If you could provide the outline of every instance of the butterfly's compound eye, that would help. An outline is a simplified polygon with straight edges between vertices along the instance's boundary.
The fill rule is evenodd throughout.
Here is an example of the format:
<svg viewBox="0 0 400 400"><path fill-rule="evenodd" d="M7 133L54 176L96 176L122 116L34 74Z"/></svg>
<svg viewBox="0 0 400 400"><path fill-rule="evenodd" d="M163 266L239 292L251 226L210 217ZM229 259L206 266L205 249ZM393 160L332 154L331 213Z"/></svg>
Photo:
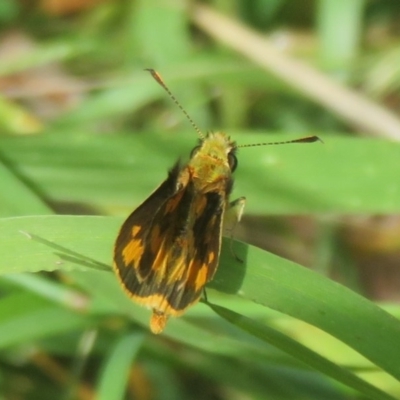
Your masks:
<svg viewBox="0 0 400 400"><path fill-rule="evenodd" d="M200 150L201 146L200 145L195 147L194 147L190 154L190 158L191 158Z"/></svg>
<svg viewBox="0 0 400 400"><path fill-rule="evenodd" d="M229 153L228 156L228 160L229 166L231 170L231 172L234 172L237 167L238 163L238 161L236 155L232 153Z"/></svg>

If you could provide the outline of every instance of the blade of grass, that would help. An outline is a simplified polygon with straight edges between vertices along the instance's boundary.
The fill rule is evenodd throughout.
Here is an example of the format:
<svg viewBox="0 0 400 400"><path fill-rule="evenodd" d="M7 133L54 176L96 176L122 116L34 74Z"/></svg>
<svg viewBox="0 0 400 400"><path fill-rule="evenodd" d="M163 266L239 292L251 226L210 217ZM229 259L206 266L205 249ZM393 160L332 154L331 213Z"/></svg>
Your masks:
<svg viewBox="0 0 400 400"><path fill-rule="evenodd" d="M141 333L132 333L119 338L112 348L109 357L105 361L96 392L99 400L123 400L125 397L125 392L129 377L129 373L136 357L142 346L145 336Z"/></svg>
<svg viewBox="0 0 400 400"><path fill-rule="evenodd" d="M239 262L232 258L229 245L224 245L221 257L220 266L211 286L223 292L234 294L238 293L244 297L314 325L342 341L390 374L400 379L400 349L397 344L400 333L400 322L374 304L346 288L296 264L251 246L236 243L235 252L245 263ZM20 230L27 231L64 246L104 264L110 263L113 239L115 238L120 220L112 218L90 217L47 216L43 217L15 218L4 220L0 226L0 239L1 268L3 273L7 271L33 271L58 268L67 271L71 268L83 268L75 262L56 264L60 258L52 249L42 243L35 242L20 234ZM112 281L116 288L115 278L110 275Z"/></svg>
<svg viewBox="0 0 400 400"><path fill-rule="evenodd" d="M400 121L394 114L360 94L335 82L322 73L300 61L291 58L278 50L264 37L239 23L216 12L207 6L197 3L192 9L192 18L196 25L215 39L233 49L267 71L273 73L308 97L329 109L345 120L361 128L364 132L374 136L390 138L396 140L400 140Z"/></svg>
<svg viewBox="0 0 400 400"><path fill-rule="evenodd" d="M209 304L214 311L223 318L240 327L248 332L288 353L319 371L348 386L362 393L372 399L379 400L394 400L394 398L385 393L349 372L290 338L278 331L225 308L217 305Z"/></svg>
<svg viewBox="0 0 400 400"><path fill-rule="evenodd" d="M235 195L247 195L246 213L292 214L324 212L335 213L395 213L400 211L400 183L395 166L400 166L400 144L374 139L352 139L336 137L325 138L325 144L316 144L258 147L239 149L239 167L236 173ZM124 206L126 214L133 209L166 177L167 171L178 157L188 155L196 142L193 134L184 133L177 135L161 135L147 134L131 136L123 135L113 137L105 136L69 135L69 140L65 141L63 136L46 136L24 140L16 138L2 140L2 147L13 165L40 189L48 198L95 207L113 209ZM245 135L231 134L239 145L292 138L286 135L265 137L249 133ZM140 172L146 165L146 175Z"/></svg>
<svg viewBox="0 0 400 400"><path fill-rule="evenodd" d="M18 175L13 172L6 163L2 162L2 158L0 153L0 180L1 184L0 203L0 217L8 216L40 214L51 214L52 211L39 196L32 191L21 179Z"/></svg>
<svg viewBox="0 0 400 400"><path fill-rule="evenodd" d="M28 293L12 294L0 300L0 315L2 315L0 322L1 327L0 332L0 348L4 349L13 346L24 343L30 343L35 340L42 338L76 330L82 328L87 322L86 316L78 314L61 307L53 305L37 296Z"/></svg>
<svg viewBox="0 0 400 400"><path fill-rule="evenodd" d="M361 39L361 32L363 13L366 4L365 0L354 0L350 2L345 0L319 0L319 4L317 12L319 35L321 46L320 46L323 62L332 67L342 67L353 60L357 55L358 50Z"/></svg>

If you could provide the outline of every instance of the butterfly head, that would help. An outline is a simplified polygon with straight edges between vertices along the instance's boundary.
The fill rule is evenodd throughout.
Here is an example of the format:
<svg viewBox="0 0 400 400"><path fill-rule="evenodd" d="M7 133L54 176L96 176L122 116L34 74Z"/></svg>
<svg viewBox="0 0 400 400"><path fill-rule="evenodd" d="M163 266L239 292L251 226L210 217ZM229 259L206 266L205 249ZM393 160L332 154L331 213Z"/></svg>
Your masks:
<svg viewBox="0 0 400 400"><path fill-rule="evenodd" d="M191 154L191 158L188 165L193 172L194 177L197 177L205 182L213 182L224 177L230 177L231 174L235 169L237 165L237 159L235 154L236 148L236 144L227 135L222 132L216 132L214 133L208 133L206 137L202 139L199 145L194 148Z"/></svg>

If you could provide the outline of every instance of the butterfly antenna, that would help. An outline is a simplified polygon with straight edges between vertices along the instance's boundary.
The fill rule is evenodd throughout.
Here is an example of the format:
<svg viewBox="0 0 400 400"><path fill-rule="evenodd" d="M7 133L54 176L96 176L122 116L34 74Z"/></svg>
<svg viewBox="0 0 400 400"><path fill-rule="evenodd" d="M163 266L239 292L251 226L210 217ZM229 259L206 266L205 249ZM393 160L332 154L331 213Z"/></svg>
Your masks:
<svg viewBox="0 0 400 400"><path fill-rule="evenodd" d="M284 141L272 142L267 142L263 143L253 144L238 145L237 147L241 148L246 147L262 146L271 145L291 144L292 143L310 143L318 141L323 142L318 136L307 136L309 137L304 137L302 138Z"/></svg>
<svg viewBox="0 0 400 400"><path fill-rule="evenodd" d="M157 82L167 92L169 96L180 109L186 117L199 136L201 140L204 140L205 138L204 134L200 130L186 111L181 105L180 103L167 86L164 82L159 73L153 69L149 68L146 68L145 71L148 71Z"/></svg>

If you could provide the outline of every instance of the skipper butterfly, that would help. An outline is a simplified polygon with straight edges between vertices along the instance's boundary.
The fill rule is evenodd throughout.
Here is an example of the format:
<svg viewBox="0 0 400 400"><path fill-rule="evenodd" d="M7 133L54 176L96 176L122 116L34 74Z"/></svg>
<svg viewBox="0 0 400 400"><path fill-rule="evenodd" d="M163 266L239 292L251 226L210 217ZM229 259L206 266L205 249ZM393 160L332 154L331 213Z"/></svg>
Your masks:
<svg viewBox="0 0 400 400"><path fill-rule="evenodd" d="M121 285L132 300L153 310L149 327L154 334L162 333L169 317L182 315L188 307L198 302L205 286L213 277L218 266L224 221L229 213L235 212L237 222L243 210L245 198L230 202L229 198L233 185L232 174L237 166L236 149L240 147L289 143L306 143L318 141L319 137L313 136L288 141L238 146L224 132L214 132L203 135L166 85L159 74L152 69L148 69L152 76L165 90L182 111L199 135L200 142L193 150L187 164L176 163L169 172L166 179L124 222L115 243L113 266Z"/></svg>

